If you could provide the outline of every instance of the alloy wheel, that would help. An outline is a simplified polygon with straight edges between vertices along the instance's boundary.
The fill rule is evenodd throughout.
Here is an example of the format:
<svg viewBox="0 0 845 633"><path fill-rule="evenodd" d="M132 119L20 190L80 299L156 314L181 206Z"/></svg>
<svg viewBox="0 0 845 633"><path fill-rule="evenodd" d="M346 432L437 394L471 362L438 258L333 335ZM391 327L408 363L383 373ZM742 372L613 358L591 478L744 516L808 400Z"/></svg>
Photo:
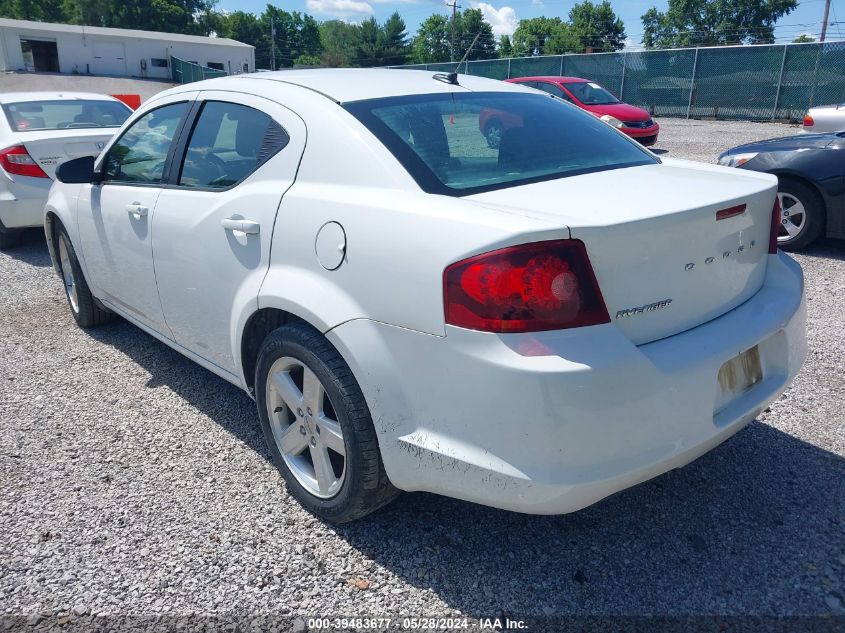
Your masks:
<svg viewBox="0 0 845 633"><path fill-rule="evenodd" d="M791 194L784 192L778 192L777 196L780 204L781 210L780 224L778 234L778 242L782 242L791 241L798 237L803 230L806 224L806 211L804 205L798 198Z"/></svg>
<svg viewBox="0 0 845 633"><path fill-rule="evenodd" d="M335 410L322 383L313 371L299 360L291 357L282 357L275 361L268 372L266 391L266 406L274 441L285 463L298 482L312 495L324 499L333 497L341 490L346 474L346 453L343 432Z"/></svg>
<svg viewBox="0 0 845 633"><path fill-rule="evenodd" d="M77 286L73 271L69 253L69 249L64 236L60 236L58 245L59 249L59 257L63 280L67 296L72 309L75 313L79 313L79 308Z"/></svg>

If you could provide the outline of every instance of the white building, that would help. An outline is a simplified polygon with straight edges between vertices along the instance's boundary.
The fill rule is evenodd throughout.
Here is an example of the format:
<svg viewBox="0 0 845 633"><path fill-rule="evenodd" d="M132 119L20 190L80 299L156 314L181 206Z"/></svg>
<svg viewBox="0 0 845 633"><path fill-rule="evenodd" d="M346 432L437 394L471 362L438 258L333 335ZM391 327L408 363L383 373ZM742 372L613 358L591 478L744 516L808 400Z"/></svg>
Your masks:
<svg viewBox="0 0 845 633"><path fill-rule="evenodd" d="M162 79L171 78L170 57L235 74L255 71L255 47L230 39L124 29L47 23L0 18L0 71L51 72L158 78Z"/></svg>

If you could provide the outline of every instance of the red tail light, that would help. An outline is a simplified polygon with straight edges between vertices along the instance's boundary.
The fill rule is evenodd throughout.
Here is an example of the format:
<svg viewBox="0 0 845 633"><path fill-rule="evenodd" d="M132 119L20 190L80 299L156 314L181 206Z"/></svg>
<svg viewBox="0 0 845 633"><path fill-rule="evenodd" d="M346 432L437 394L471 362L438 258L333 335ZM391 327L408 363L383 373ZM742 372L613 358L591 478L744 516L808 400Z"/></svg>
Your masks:
<svg viewBox="0 0 845 633"><path fill-rule="evenodd" d="M34 160L28 153L23 145L17 145L0 151L0 164L7 173L17 175L41 178L50 178Z"/></svg>
<svg viewBox="0 0 845 633"><path fill-rule="evenodd" d="M526 332L570 328L610 322L607 310L583 243L578 240L557 240L510 247L475 256L451 265L444 272L445 323L465 328L491 332Z"/></svg>
<svg viewBox="0 0 845 633"><path fill-rule="evenodd" d="M779 231L781 224L781 206L778 198L776 196L772 212L770 232L770 237L768 254L777 254L777 242Z"/></svg>
<svg viewBox="0 0 845 633"><path fill-rule="evenodd" d="M808 114L806 114L803 119L803 126L806 127L812 127L814 124L814 119Z"/></svg>

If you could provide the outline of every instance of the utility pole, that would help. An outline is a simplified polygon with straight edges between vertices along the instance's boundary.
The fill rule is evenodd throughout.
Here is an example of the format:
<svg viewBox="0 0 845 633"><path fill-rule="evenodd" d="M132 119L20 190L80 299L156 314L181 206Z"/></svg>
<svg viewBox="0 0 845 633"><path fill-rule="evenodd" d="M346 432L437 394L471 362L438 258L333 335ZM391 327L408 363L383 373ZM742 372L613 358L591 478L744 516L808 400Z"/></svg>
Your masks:
<svg viewBox="0 0 845 633"><path fill-rule="evenodd" d="M276 71L275 45L275 35L276 33L273 16L271 14L270 20L271 42L271 70Z"/></svg>
<svg viewBox="0 0 845 633"><path fill-rule="evenodd" d="M462 6L457 4L457 0L452 0L451 5L448 1L445 5L452 8L452 30L451 39L450 62L455 62L455 52L456 44L455 40L456 34L456 9Z"/></svg>
<svg viewBox="0 0 845 633"><path fill-rule="evenodd" d="M821 33L819 42L824 42L825 40L827 27L828 23L831 0L826 0L825 5L824 14Z"/></svg>

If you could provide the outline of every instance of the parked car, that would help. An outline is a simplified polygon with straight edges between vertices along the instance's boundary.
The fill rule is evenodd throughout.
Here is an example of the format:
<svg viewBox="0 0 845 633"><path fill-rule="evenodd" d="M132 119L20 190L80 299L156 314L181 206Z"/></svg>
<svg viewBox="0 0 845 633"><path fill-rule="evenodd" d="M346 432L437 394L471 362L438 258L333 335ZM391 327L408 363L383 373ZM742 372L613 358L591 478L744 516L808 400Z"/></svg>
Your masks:
<svg viewBox="0 0 845 633"><path fill-rule="evenodd" d="M98 155L117 129L133 111L117 99L105 95L82 93L27 92L0 94L0 200L0 249L10 248L19 242L22 228L41 226L44 207L57 164L76 157Z"/></svg>
<svg viewBox="0 0 845 633"><path fill-rule="evenodd" d="M593 114L646 146L652 146L656 143L659 132L659 125L646 110L622 102L606 89L591 80L574 77L548 76L509 78L508 82L529 86L546 92L569 102ZM492 135L495 143L496 127L492 120L488 125L488 134Z"/></svg>
<svg viewBox="0 0 845 633"><path fill-rule="evenodd" d="M823 235L845 239L845 214L842 209L845 202L845 162L841 159L845 148L845 133L828 134L799 135L762 141L739 146L726 151L717 159L720 164L748 170L773 174L779 177L778 194L781 210L778 244L783 250L797 250L807 246Z"/></svg>
<svg viewBox="0 0 845 633"><path fill-rule="evenodd" d="M803 118L803 124L801 130L804 133L824 133L845 131L845 104L839 104L835 105L829 105L810 108Z"/></svg>
<svg viewBox="0 0 845 633"><path fill-rule="evenodd" d="M45 210L45 233L75 321L84 328L104 323L114 312L254 397L270 453L293 495L308 509L331 522L356 519L389 502L399 490L424 490L511 510L543 514L571 512L701 456L747 424L788 386L806 357L802 271L797 263L777 250L771 230L777 187L773 176L657 157L585 112L521 86L476 77L381 69L296 71L214 79L173 88L149 100L131 117L98 159L82 158L62 164ZM485 109L507 112L524 123L505 132L497 150L490 149L477 124Z"/></svg>

